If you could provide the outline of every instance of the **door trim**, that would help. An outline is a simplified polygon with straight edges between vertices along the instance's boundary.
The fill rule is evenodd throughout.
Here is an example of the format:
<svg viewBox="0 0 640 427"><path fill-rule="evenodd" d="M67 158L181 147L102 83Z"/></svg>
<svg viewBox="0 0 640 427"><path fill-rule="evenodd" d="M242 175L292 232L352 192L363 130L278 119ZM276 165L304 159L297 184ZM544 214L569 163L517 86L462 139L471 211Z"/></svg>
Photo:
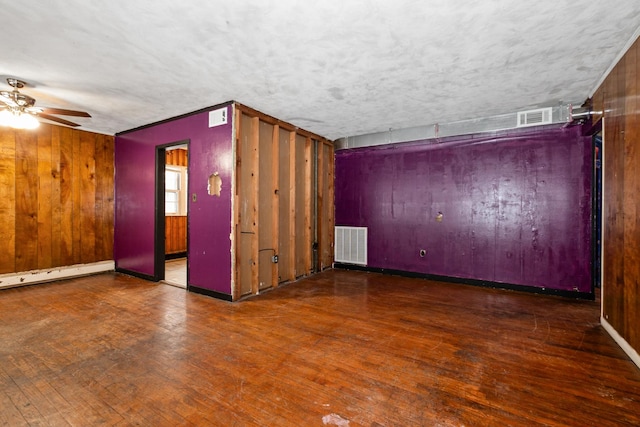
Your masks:
<svg viewBox="0 0 640 427"><path fill-rule="evenodd" d="M165 279L165 263L166 259L165 252L165 178L166 156L166 148L179 145L186 145L189 152L190 139L186 139L156 146L155 153L155 199L154 242L154 281L160 281ZM188 261L189 243L189 222L187 216L187 259ZM189 179L187 182L187 195L190 194L189 189L191 183ZM188 156L188 164L187 169L188 171L191 163L190 155ZM188 267L187 265L187 285L188 283Z"/></svg>

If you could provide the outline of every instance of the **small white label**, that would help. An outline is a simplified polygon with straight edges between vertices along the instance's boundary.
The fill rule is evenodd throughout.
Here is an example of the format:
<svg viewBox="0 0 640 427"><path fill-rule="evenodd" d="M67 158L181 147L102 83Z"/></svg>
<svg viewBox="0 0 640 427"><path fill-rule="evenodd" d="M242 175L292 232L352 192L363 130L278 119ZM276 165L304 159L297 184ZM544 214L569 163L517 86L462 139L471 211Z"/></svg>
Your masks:
<svg viewBox="0 0 640 427"><path fill-rule="evenodd" d="M227 124L227 118L228 114L227 107L225 107L215 110L209 112L209 128L214 127L222 125Z"/></svg>

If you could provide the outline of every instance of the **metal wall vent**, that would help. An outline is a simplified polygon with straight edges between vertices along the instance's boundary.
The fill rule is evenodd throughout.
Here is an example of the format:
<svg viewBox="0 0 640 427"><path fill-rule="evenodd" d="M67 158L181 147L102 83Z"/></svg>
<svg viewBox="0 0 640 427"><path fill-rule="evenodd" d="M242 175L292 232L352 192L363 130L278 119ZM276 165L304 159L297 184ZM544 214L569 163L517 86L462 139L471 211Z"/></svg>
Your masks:
<svg viewBox="0 0 640 427"><path fill-rule="evenodd" d="M367 265L367 227L357 227L335 226L335 251L334 255L336 263L343 263L363 265Z"/></svg>
<svg viewBox="0 0 640 427"><path fill-rule="evenodd" d="M550 124L552 123L552 108L542 108L538 109L518 112L517 115L517 127L522 127L539 125Z"/></svg>

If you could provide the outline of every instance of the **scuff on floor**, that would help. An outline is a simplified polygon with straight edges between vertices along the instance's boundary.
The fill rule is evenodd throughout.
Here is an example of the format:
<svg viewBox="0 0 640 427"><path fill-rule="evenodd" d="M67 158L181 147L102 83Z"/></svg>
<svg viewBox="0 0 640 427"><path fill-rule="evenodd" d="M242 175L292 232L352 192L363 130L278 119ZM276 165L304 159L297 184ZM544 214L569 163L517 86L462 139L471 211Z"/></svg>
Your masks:
<svg viewBox="0 0 640 427"><path fill-rule="evenodd" d="M343 418L339 415L334 413L331 413L331 414L323 416L322 420L324 425L346 426L350 425L349 424L349 420Z"/></svg>

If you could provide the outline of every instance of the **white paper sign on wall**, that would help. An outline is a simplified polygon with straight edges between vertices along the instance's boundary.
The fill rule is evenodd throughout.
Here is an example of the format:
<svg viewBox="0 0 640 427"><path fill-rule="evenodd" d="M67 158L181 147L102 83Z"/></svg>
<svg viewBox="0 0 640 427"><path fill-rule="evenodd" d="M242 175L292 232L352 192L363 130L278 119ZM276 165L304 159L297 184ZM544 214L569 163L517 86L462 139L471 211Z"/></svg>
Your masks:
<svg viewBox="0 0 640 427"><path fill-rule="evenodd" d="M219 109L215 110L209 112L209 128L227 124L228 116L227 106Z"/></svg>

